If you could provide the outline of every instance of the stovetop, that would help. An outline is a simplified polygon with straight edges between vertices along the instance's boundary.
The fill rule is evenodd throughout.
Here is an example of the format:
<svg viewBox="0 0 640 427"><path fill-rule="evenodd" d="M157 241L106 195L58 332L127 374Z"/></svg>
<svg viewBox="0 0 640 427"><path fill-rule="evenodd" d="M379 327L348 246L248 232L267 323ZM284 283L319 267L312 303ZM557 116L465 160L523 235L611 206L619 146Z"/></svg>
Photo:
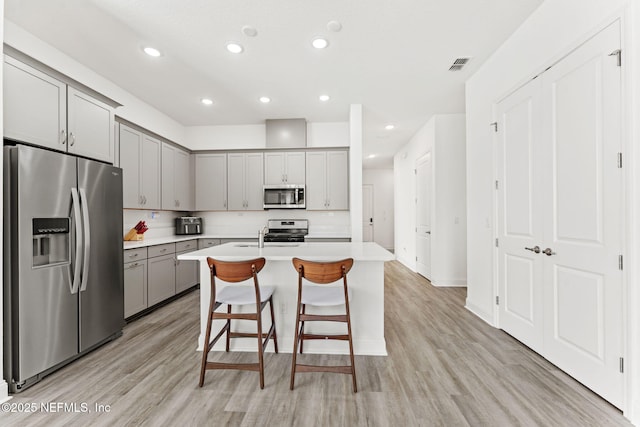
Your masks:
<svg viewBox="0 0 640 427"><path fill-rule="evenodd" d="M268 220L268 231L265 235L265 242L304 242L304 236L308 234L308 220Z"/></svg>

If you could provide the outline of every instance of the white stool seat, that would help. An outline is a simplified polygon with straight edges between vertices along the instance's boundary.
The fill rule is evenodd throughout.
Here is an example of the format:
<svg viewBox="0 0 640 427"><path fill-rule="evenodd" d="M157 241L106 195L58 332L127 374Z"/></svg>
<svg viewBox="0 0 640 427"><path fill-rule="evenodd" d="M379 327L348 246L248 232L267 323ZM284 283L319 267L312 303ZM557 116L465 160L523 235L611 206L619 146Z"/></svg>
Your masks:
<svg viewBox="0 0 640 427"><path fill-rule="evenodd" d="M306 305L321 306L333 306L345 304L344 295L344 287L335 287L306 285L305 283L302 287L301 303ZM349 301L352 301L352 293L350 288L347 289Z"/></svg>
<svg viewBox="0 0 640 427"><path fill-rule="evenodd" d="M238 305L256 304L255 286L229 285L219 291L216 296L216 301L223 304ZM267 301L272 295L274 291L274 287L270 286L260 286L260 292L261 302Z"/></svg>

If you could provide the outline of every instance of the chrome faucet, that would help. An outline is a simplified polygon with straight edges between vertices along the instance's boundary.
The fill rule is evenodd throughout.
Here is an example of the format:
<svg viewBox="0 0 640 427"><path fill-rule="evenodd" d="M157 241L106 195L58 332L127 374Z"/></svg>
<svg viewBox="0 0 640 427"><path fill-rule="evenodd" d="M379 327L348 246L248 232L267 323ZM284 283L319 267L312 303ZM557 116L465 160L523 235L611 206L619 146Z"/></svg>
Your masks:
<svg viewBox="0 0 640 427"><path fill-rule="evenodd" d="M268 230L266 226L265 226L259 230L258 241L258 247L260 248L264 248L264 239L266 234Z"/></svg>

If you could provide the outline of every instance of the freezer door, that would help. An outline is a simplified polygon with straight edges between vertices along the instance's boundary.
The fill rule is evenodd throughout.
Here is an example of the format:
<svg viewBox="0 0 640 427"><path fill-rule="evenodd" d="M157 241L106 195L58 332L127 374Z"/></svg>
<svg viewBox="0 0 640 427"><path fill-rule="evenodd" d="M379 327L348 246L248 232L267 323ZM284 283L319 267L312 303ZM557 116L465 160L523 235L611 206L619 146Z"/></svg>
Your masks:
<svg viewBox="0 0 640 427"><path fill-rule="evenodd" d="M123 230L122 203L122 169L105 164L78 158L78 186L83 212L84 246L83 269L80 290L80 352L84 351L98 344L120 332L124 325L124 282L122 234Z"/></svg>
<svg viewBox="0 0 640 427"><path fill-rule="evenodd" d="M9 220L4 231L9 231L13 249L10 254L5 253L5 262L10 264L11 273L8 279L12 298L7 302L11 312L11 350L12 362L11 373L15 382L21 382L78 354L78 296L71 293L71 273L75 258L74 250L75 228L71 192L76 183L76 159L66 155L24 146L16 146L4 151L10 155L9 177L12 199L3 201L11 206L4 211L9 213Z"/></svg>

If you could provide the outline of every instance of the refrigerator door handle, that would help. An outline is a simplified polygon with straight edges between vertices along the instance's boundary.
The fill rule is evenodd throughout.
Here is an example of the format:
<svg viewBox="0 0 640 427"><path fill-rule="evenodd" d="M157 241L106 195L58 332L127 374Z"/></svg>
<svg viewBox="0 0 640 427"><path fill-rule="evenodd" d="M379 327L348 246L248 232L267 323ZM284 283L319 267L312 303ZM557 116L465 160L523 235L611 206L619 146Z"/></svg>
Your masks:
<svg viewBox="0 0 640 427"><path fill-rule="evenodd" d="M76 188L71 188L72 202L75 220L76 241L75 256L75 265L73 277L73 281L71 287L71 293L74 294L78 293L79 283L81 277L82 245L82 239L81 210L78 192Z"/></svg>
<svg viewBox="0 0 640 427"><path fill-rule="evenodd" d="M83 222L83 240L84 246L83 261L83 265L80 292L85 291L87 286L88 275L90 255L90 228L87 196L84 187L79 189L81 203L81 207Z"/></svg>

